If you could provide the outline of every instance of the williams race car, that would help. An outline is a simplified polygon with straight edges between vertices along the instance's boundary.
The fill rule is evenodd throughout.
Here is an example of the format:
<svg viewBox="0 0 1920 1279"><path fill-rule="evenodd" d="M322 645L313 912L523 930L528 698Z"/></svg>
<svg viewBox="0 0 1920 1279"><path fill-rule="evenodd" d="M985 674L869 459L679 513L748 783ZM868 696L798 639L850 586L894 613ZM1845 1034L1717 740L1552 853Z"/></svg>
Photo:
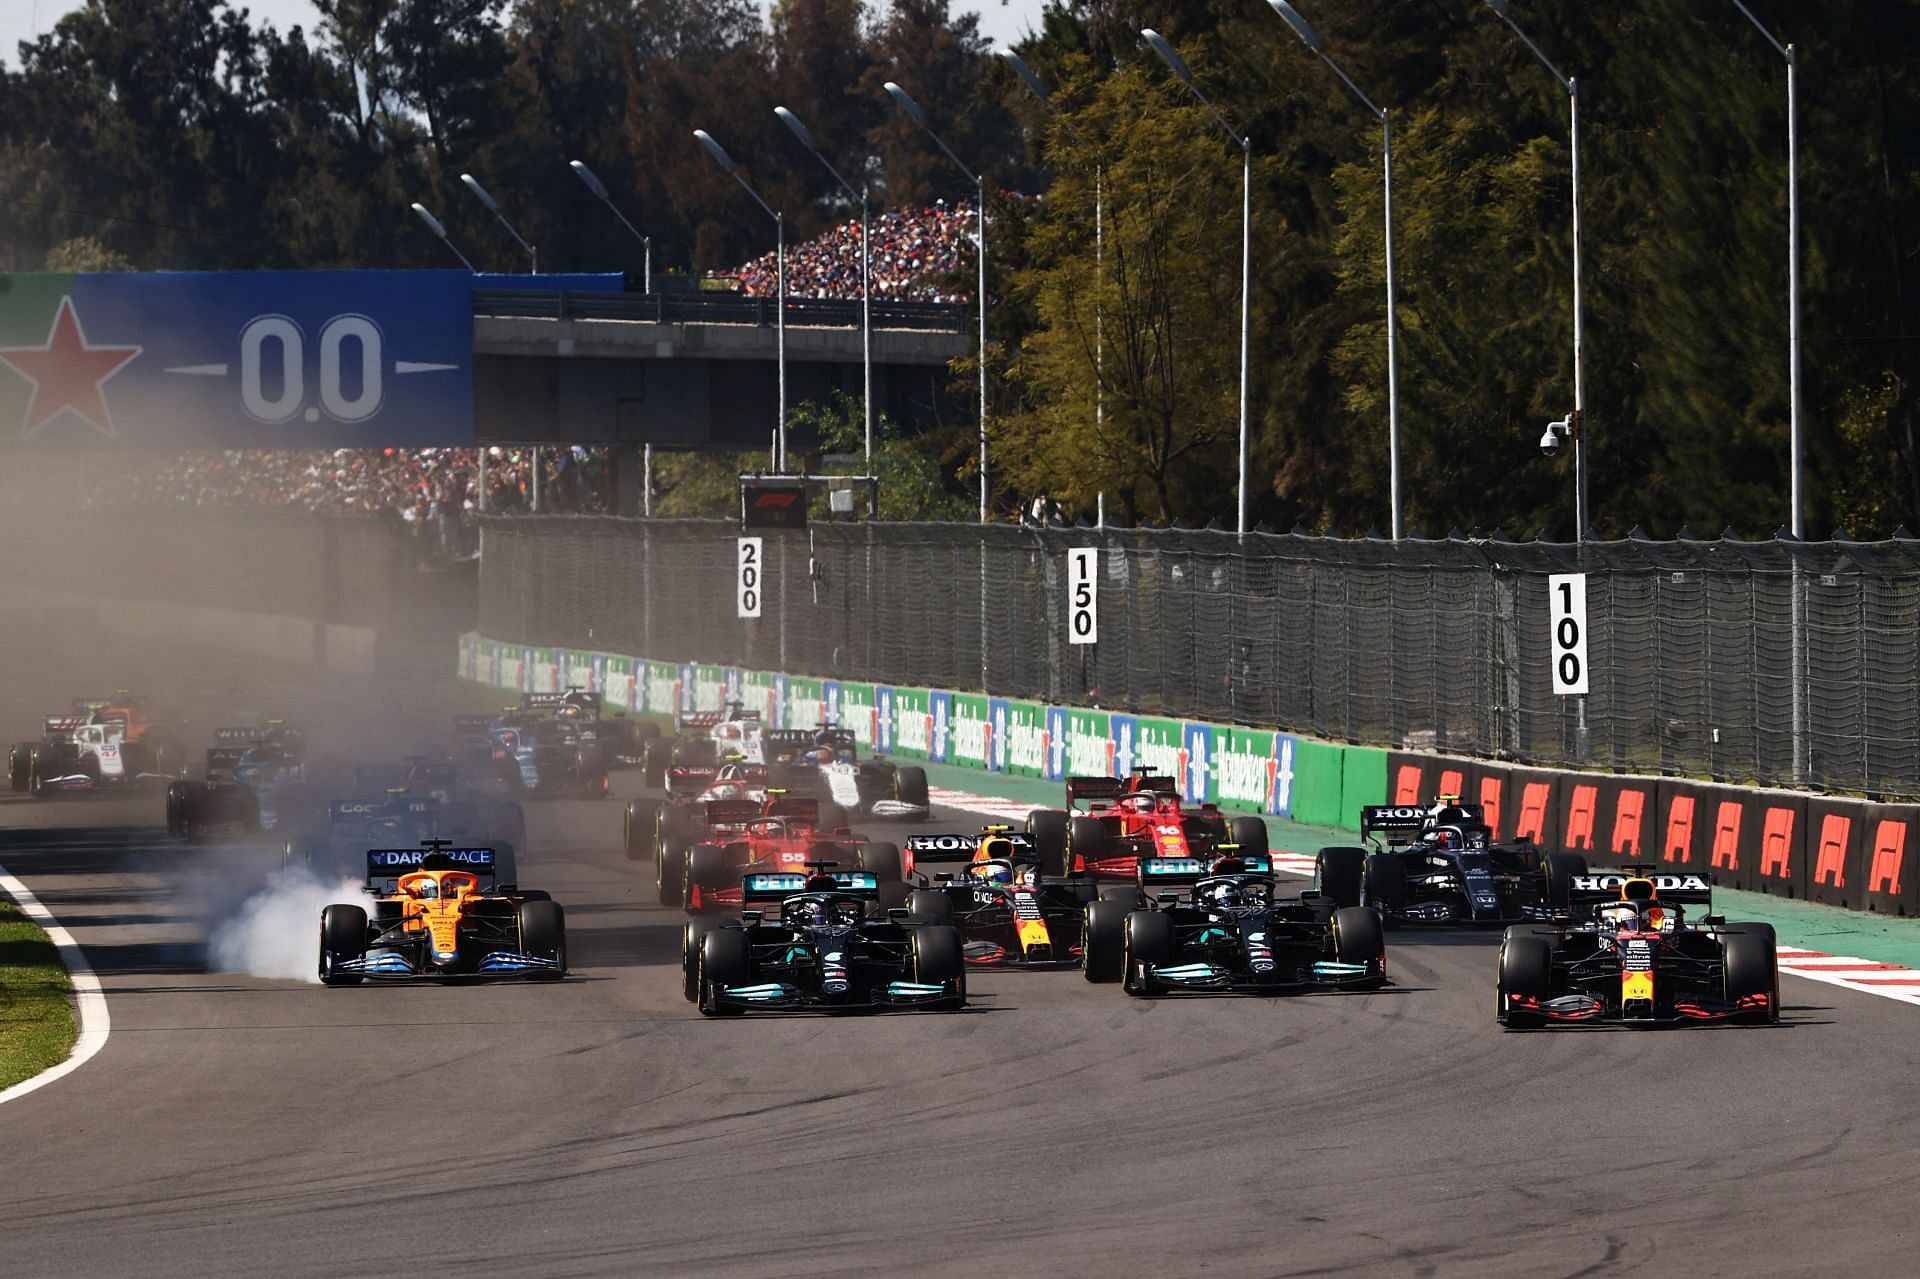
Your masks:
<svg viewBox="0 0 1920 1279"><path fill-rule="evenodd" d="M1078 962L1086 905L1098 897L1098 885L1087 877L1069 879L1042 877L1031 837L1003 825L988 825L978 836L944 835L909 837L906 852L913 870L905 887L904 904L912 921L957 926L961 931L965 958L970 964L1047 965ZM922 865L966 863L959 874L921 872ZM883 904L892 894L883 886Z"/></svg>
<svg viewBox="0 0 1920 1279"><path fill-rule="evenodd" d="M1389 926L1405 923L1489 924L1548 919L1565 910L1570 877L1586 873L1585 859L1577 854L1546 854L1529 844L1496 844L1479 805L1461 804L1457 796L1442 796L1431 806L1363 806L1361 828L1369 847L1321 848L1316 860L1320 890L1343 906L1368 905L1379 911Z"/></svg>
<svg viewBox="0 0 1920 1279"><path fill-rule="evenodd" d="M1505 930L1498 956L1496 1018L1510 1030L1561 1024L1613 1022L1639 1026L1687 1022L1777 1022L1780 1009L1776 941L1771 924L1729 923L1711 913L1711 885L1699 875L1658 873L1651 867L1638 867L1576 876L1570 881L1571 915L1562 923L1518 925ZM1686 920L1688 904L1702 908L1697 924Z"/></svg>
<svg viewBox="0 0 1920 1279"><path fill-rule="evenodd" d="M397 979L420 977L517 976L558 980L567 974L567 954L564 911L544 893L524 891L496 880L494 849L454 848L439 840L421 847L367 851L367 891L376 898L371 908L340 903L323 908L320 931L319 974L324 985L354 985L366 978Z"/></svg>
<svg viewBox="0 0 1920 1279"><path fill-rule="evenodd" d="M832 870L832 863L814 863L804 872L747 875L740 891L747 907L778 903L777 917L768 921L760 908L743 910L740 924L707 919L689 919L683 934L683 992L707 1016L735 1015L758 1008L851 1011L917 1007L948 1012L965 1008L966 979L960 934L953 927L910 923L898 907L877 918L869 912L879 893L879 882L868 872Z"/></svg>
<svg viewBox="0 0 1920 1279"><path fill-rule="evenodd" d="M1176 780L1142 767L1127 778L1071 777L1066 781L1067 809L1033 811L1027 824L1044 870L1050 874L1084 873L1133 879L1142 858L1212 858L1221 846L1231 843L1244 853L1260 857L1268 854L1268 833L1263 821L1253 815L1229 818L1209 802L1190 810L1182 807Z"/></svg>
<svg viewBox="0 0 1920 1279"><path fill-rule="evenodd" d="M929 819L931 811L927 779L923 767L899 765L881 756L860 759L854 734L826 723L814 730L768 730L763 736L770 783L794 793L836 803L852 814L917 821Z"/></svg>
<svg viewBox="0 0 1920 1279"><path fill-rule="evenodd" d="M1289 989L1374 989L1386 984L1382 928L1377 914L1365 907L1340 907L1316 892L1288 900L1277 895L1269 858L1229 853L1210 864L1194 859L1145 859L1139 864L1139 884L1152 903L1140 908L1116 896L1094 901L1085 906L1083 970L1088 982L1121 982L1128 995L1149 996L1184 990L1274 993Z"/></svg>

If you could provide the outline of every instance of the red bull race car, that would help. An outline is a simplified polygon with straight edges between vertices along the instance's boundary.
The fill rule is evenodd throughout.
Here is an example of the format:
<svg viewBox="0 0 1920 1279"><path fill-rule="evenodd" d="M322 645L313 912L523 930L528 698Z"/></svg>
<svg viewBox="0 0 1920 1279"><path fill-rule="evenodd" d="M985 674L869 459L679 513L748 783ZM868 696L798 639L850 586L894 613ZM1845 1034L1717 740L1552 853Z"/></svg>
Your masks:
<svg viewBox="0 0 1920 1279"><path fill-rule="evenodd" d="M1004 825L987 825L975 836L952 834L909 837L906 852L911 869L906 883L882 894L883 905L898 893L912 921L954 926L960 929L965 959L972 965L1042 966L1075 964L1080 957L1085 906L1099 896L1100 886L1090 877L1063 878L1043 876L1031 836ZM921 868L944 863L961 863L960 871L928 873Z"/></svg>
<svg viewBox="0 0 1920 1279"><path fill-rule="evenodd" d="M1618 1023L1633 1026L1707 1022L1773 1023L1780 1014L1778 961L1773 927L1762 923L1730 923L1711 913L1711 885L1702 875L1661 873L1649 865L1571 877L1569 914L1558 922L1515 925L1506 929L1498 952L1496 1020L1510 1031L1564 1024ZM1687 918L1690 906L1701 908L1697 922Z"/></svg>

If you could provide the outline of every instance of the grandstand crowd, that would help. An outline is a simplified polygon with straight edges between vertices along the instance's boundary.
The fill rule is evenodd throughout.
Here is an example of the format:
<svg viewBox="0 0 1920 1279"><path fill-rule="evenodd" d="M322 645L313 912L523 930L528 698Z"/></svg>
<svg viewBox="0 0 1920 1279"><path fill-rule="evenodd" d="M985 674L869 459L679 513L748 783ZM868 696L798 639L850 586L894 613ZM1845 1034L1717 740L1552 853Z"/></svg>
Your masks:
<svg viewBox="0 0 1920 1279"><path fill-rule="evenodd" d="M971 202L937 203L925 208L885 211L872 219L873 295L882 300L957 303L973 301L969 280L973 267L974 208ZM787 250L787 290L790 298L857 299L861 296L861 225L857 217L835 226L821 236ZM755 296L778 296L778 254L769 253L719 277L737 280L743 292ZM950 287L957 277L961 282L958 288Z"/></svg>

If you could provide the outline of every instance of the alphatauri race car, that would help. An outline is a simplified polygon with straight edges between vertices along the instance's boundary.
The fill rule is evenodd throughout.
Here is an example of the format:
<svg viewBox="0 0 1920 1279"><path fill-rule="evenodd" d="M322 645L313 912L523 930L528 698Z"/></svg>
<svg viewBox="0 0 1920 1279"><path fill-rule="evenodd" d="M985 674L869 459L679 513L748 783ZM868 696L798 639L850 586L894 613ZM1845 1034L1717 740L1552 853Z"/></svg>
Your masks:
<svg viewBox="0 0 1920 1279"><path fill-rule="evenodd" d="M912 923L902 907L876 917L871 910L880 888L870 872L837 870L829 863L814 863L803 872L746 875L741 890L745 908L738 923L696 918L688 921L683 932L683 993L707 1016L736 1015L755 1008L844 1012L910 1008L956 1011L966 1004L966 978L960 933L950 926ZM777 912L770 920L762 908L777 903Z"/></svg>
<svg viewBox="0 0 1920 1279"><path fill-rule="evenodd" d="M1278 895L1269 857L1224 853L1210 864L1196 859L1144 859L1137 870L1144 907L1110 896L1085 906L1083 972L1089 982L1120 982L1129 995L1150 996L1185 990L1276 993L1290 989L1365 990L1386 984L1383 936L1378 915L1364 907L1339 907L1318 892L1290 899Z"/></svg>
<svg viewBox="0 0 1920 1279"><path fill-rule="evenodd" d="M367 892L374 897L371 907L337 903L322 910L318 976L328 986L352 985L368 978L384 979L515 976L559 980L568 972L564 911L543 892L522 891L497 879L494 849L453 847L444 841L430 841L421 847L367 851Z"/></svg>
<svg viewBox="0 0 1920 1279"><path fill-rule="evenodd" d="M1570 913L1559 922L1518 925L1505 929L1498 956L1496 1018L1509 1030L1564 1024L1612 1022L1638 1026L1695 1022L1777 1022L1780 1010L1775 930L1765 923L1730 923L1711 913L1711 884L1700 875L1661 873L1649 865L1572 877ZM1692 904L1702 909L1698 922L1689 922L1685 910Z"/></svg>
<svg viewBox="0 0 1920 1279"><path fill-rule="evenodd" d="M909 837L906 852L914 869L904 886L904 904L912 921L958 926L967 963L978 965L999 964L1023 966L1069 964L1078 962L1086 905L1098 897L1100 888L1090 877L1064 878L1042 876L1030 836L1004 825L988 825L977 836L943 835ZM958 874L921 870L942 863L964 863ZM881 902L889 904L893 892L883 885Z"/></svg>
<svg viewBox="0 0 1920 1279"><path fill-rule="evenodd" d="M1461 804L1457 796L1442 796L1431 806L1363 806L1360 826L1369 846L1321 848L1316 860L1320 890L1343 906L1367 905L1379 911L1389 926L1406 923L1479 925L1549 919L1565 909L1569 878L1586 873L1586 860L1578 854L1545 854L1532 845L1495 843L1480 805Z"/></svg>

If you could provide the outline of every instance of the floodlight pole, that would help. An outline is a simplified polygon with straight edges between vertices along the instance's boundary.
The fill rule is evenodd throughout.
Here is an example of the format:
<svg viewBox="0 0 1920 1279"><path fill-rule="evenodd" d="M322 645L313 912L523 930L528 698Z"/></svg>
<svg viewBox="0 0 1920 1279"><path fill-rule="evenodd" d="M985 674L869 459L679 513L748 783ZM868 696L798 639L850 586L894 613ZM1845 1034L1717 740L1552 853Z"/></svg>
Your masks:
<svg viewBox="0 0 1920 1279"><path fill-rule="evenodd" d="M987 316L986 271L987 245L985 211L986 198L985 175L972 172L932 128L923 111L901 86L888 80L883 87L903 112L926 133L957 169L974 181L977 189L977 285L979 346L978 363L979 414L978 437L979 471L979 521L984 524L989 521L989 467L987 425L988 407L987 363Z"/></svg>
<svg viewBox="0 0 1920 1279"><path fill-rule="evenodd" d="M729 153L704 130L695 129L694 135L720 167L740 185L777 225L777 282L778 404L778 421L773 442L773 462L777 473L786 473L787 397L785 318L786 306L786 283L784 249L784 219L782 214L771 207L739 172Z"/></svg>
<svg viewBox="0 0 1920 1279"><path fill-rule="evenodd" d="M609 191L593 171L582 161L573 160L568 163L571 170L643 246L643 294L651 295L651 237L640 232L611 200Z"/></svg>

